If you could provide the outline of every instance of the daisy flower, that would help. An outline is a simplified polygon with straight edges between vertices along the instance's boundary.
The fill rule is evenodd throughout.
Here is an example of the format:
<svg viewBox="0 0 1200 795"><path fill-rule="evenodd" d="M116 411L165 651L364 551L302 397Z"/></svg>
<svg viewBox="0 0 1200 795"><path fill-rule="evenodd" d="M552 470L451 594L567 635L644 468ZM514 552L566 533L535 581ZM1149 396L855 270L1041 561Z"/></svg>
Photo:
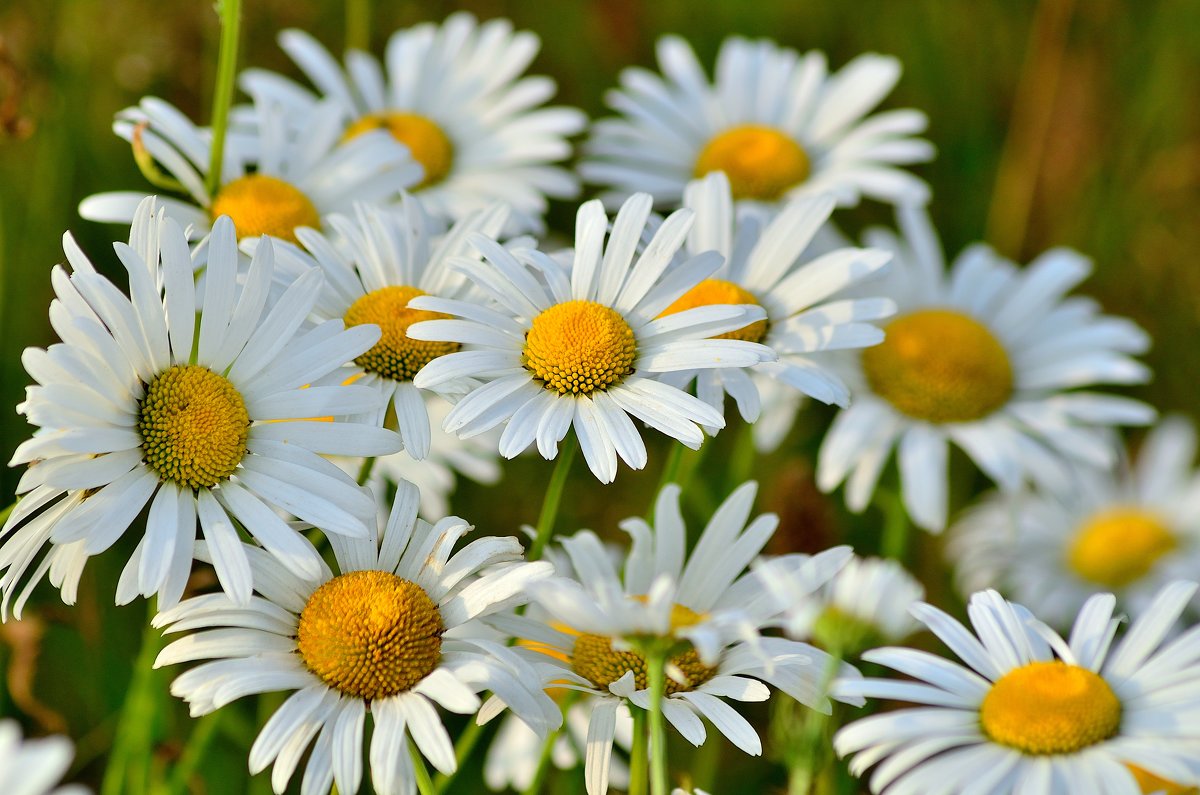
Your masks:
<svg viewBox="0 0 1200 795"><path fill-rule="evenodd" d="M585 180L608 188L605 200L617 201L635 192L648 192L663 206L678 205L688 181L718 170L728 174L735 199L771 204L803 194L831 193L842 206L858 204L861 195L892 203L927 200L929 189L925 183L898 167L931 159L935 151L927 141L911 137L926 129L926 116L915 110L895 110L864 118L894 87L902 71L897 59L869 53L858 57L829 77L824 53L815 50L803 55L767 40L725 39L716 58L715 80L710 82L691 47L679 37L660 38L657 55L663 77L641 68L623 70L620 89L610 92L606 102L621 115L594 123L580 171Z"/></svg>
<svg viewBox="0 0 1200 795"><path fill-rule="evenodd" d="M761 741L751 724L723 700L762 701L770 697L769 684L808 706L828 712L823 683L830 656L804 643L759 636L757 631L779 613L777 605L756 575L744 571L773 534L778 518L762 514L747 525L757 488L749 482L735 491L715 512L690 556L685 556L687 532L681 517L678 486L664 487L656 502L653 528L640 518L630 518L620 525L633 539L622 577L618 575L597 536L585 530L562 542L578 579L556 578L540 582L532 591L536 603L552 620L542 623L527 617L497 617L492 620L500 630L529 640L547 665L558 667L554 680L561 686L595 696L589 723L585 776L589 795L605 794L618 706L625 704L647 709L650 698L646 658L632 645L647 639L672 639L685 647L668 660L663 715L693 746L705 742L704 716L737 747L754 756L762 753ZM804 560L793 572L814 592L846 562L851 552L843 546Z"/></svg>
<svg viewBox="0 0 1200 795"><path fill-rule="evenodd" d="M113 128L119 136L144 149L187 194L185 199L162 198L159 203L187 232L191 240L205 237L217 216L230 216L241 240L265 235L295 243L296 227L321 227L321 219L330 212L349 212L354 201L374 203L397 199L401 190L419 182L422 170L402 147L384 133L374 133L343 143L339 115L333 101L311 108L301 134L289 129L286 107L277 101L261 100L255 103L256 133L234 131L227 137L218 190L211 195L206 187L212 141L211 130L198 127L172 105L156 98L144 98L138 106L119 112ZM88 220L129 224L146 191L100 193L86 198L79 206L80 215Z"/></svg>
<svg viewBox="0 0 1200 795"><path fill-rule="evenodd" d="M904 648L880 648L864 655L864 659L893 669L917 681L877 679L839 680L834 687L842 694L905 701L921 705L864 718L839 730L834 742L839 756L855 754L850 771L859 777L874 766L869 786L874 793L950 793L1064 795L1142 795L1131 765L1152 776L1191 786L1200 779L1200 626L1190 630L1173 642L1163 643L1198 586L1193 582L1176 582L1165 586L1119 641L1114 638L1122 619L1112 617L1116 599L1110 594L1096 594L1083 606L1066 641L1027 611L990 591L975 594L968 611L978 639L952 618L932 606L920 602L912 613L965 662L963 666L926 652Z"/></svg>
<svg viewBox="0 0 1200 795"><path fill-rule="evenodd" d="M514 207L516 227L540 230L548 198L570 198L578 194L578 180L559 163L572 155L568 137L582 131L587 118L574 108L541 106L555 93L554 81L546 77L521 77L541 46L537 36L529 31L514 32L510 21L497 18L480 24L468 13L455 13L439 25L427 23L395 32L388 41L383 64L368 53L352 50L345 55L345 69L313 37L299 30L286 30L279 35L280 44L332 108L331 121L347 141L371 131L383 130L405 145L423 168L423 179L413 188L437 216L458 219L501 200ZM241 80L248 93L288 103L298 123L309 124L317 96L287 78L260 70L247 70Z"/></svg>
<svg viewBox="0 0 1200 795"><path fill-rule="evenodd" d="M1055 627L1065 627L1090 595L1098 590L1112 591L1136 616L1141 614L1165 582L1194 575L1200 565L1200 474L1193 467L1196 450L1196 433L1190 421L1173 416L1151 431L1133 465L1107 470L1079 469L1070 488L1063 491L1033 491L1010 496L996 494L962 516L952 529L947 551L955 564L959 585L969 592L991 586L1003 590Z"/></svg>
<svg viewBox="0 0 1200 795"><path fill-rule="evenodd" d="M1065 483L1071 460L1102 468L1113 465L1116 453L1100 429L1151 422L1155 411L1143 403L1116 396L1071 389L1093 385L1142 383L1150 371L1131 357L1148 349L1148 335L1127 319L1102 315L1091 299L1063 296L1091 272L1090 262L1070 249L1052 249L1021 269L981 244L966 248L946 274L939 244L924 209L907 205L898 213L903 239L881 230L868 238L872 245L894 251L895 257L878 291L895 299L900 312L884 326L885 342L844 360L855 403L838 415L820 447L817 484L827 492L847 480L846 502L853 511L865 509L892 448L896 445L904 505L916 525L939 532L947 521L947 443L957 444L1000 488L1011 492L1027 481Z"/></svg>
<svg viewBox="0 0 1200 795"><path fill-rule="evenodd" d="M277 247L281 270L296 277L315 267L325 275L325 286L312 312L317 320L340 320L349 328L370 323L382 329L377 343L334 376L376 390L380 394L379 409L363 420L381 426L390 407L406 450L417 461L427 457L431 442L430 420L422 394L413 384L413 377L431 360L461 348L458 344L411 339L406 332L413 323L448 316L410 308L411 299L428 294L455 299L466 295L469 286L459 272L450 268L448 262L474 253L466 241L472 234L498 235L508 213L502 204L466 216L443 236L416 198L405 195L398 211L356 203L354 218L333 214L326 220L338 236L334 240L309 227L297 228L296 235L308 252L291 245Z"/></svg>
<svg viewBox="0 0 1200 795"><path fill-rule="evenodd" d="M857 655L866 649L882 642L897 642L914 633L919 627L910 614L910 608L925 596L923 586L895 560L853 557L816 595L799 594L796 582L788 573L786 557L765 562L757 568L758 574L784 607L781 624L788 637L815 641L825 648L843 655Z"/></svg>
<svg viewBox="0 0 1200 795"><path fill-rule="evenodd" d="M74 755L71 743L67 738L58 736L26 741L22 740L20 728L14 720L2 720L0 724L0 791L8 795L87 795L88 789L75 785L52 789L66 772Z"/></svg>
<svg viewBox="0 0 1200 795"><path fill-rule="evenodd" d="M530 667L474 619L519 605L531 584L551 573L550 563L522 563L522 547L515 538L479 537L452 555L452 548L473 528L456 516L430 524L417 518L418 493L411 484L401 484L388 516L370 539L329 536L339 571L323 570L316 580L303 579L254 548L247 548L257 594L243 607L219 593L192 598L159 615L153 623L168 633L201 629L168 645L156 659L155 667L206 659L173 681L170 692L188 702L193 716L208 714L241 697L265 692L295 691L267 721L249 752L249 769L254 775L273 763L272 787L282 794L307 748L312 745L303 777L302 793L357 792L361 784L365 718L369 711L373 726L368 757L373 789L381 795L415 792L414 763L408 749L410 739L434 768L449 775L456 769L455 752L435 706L469 716L480 709L479 691L492 690L543 735L561 716L547 697L527 684L538 679Z"/></svg>
<svg viewBox="0 0 1200 795"><path fill-rule="evenodd" d="M507 422L500 443L500 454L510 459L534 443L545 459L555 458L559 443L573 425L589 468L604 484L615 480L618 456L635 470L646 466L646 449L630 415L695 449L704 441L699 425L721 427L725 420L710 406L678 389L654 379L656 374L708 368L748 367L776 358L769 348L746 340L710 338L766 318L759 306L703 306L661 318L662 311L720 267L720 254L706 251L667 271L692 226L693 212L681 209L665 220L640 255L635 254L651 210L651 197L641 193L623 204L605 244L608 220L599 201L583 203L578 212L573 263L569 269L537 249L507 249L478 234L471 239L488 262L460 262L460 270L495 302L491 305L426 296L412 300L411 307L458 317L412 324L408 335L414 339L460 344L466 348L431 360L413 381L417 387L434 389L471 377L483 383L469 389L448 416L444 428L467 438Z"/></svg>
<svg viewBox="0 0 1200 795"><path fill-rule="evenodd" d="M138 210L129 244L114 245L129 278L130 298L97 272L68 233L63 242L72 273L59 266L51 274L57 298L50 306L50 321L64 342L45 349L27 349L22 360L36 383L18 409L39 429L15 451L10 465L29 465L17 488L22 498L0 533L0 581L4 613L22 577L35 568L17 602L16 615L33 587L46 573L71 604L86 560L111 548L146 507L146 528L116 587L118 604L157 593L163 606L179 601L188 578L198 523L210 547L218 580L235 602L250 596L249 564L239 537L239 526L288 569L315 578L324 564L314 547L276 513L276 508L335 533L365 538L374 504L352 480L318 454L380 455L399 449L395 433L365 425L307 421L303 418L361 413L375 409L379 393L357 385L302 388L370 348L380 337L374 325L344 330L336 320L297 334L316 301L323 277L314 271L296 280L271 309L264 307L273 269L272 245L261 244L242 285L237 284L238 251L232 223L224 216L215 222L209 249L208 280L202 296L194 286L191 256L182 229L148 198Z"/></svg>
<svg viewBox="0 0 1200 795"><path fill-rule="evenodd" d="M726 259L720 270L685 293L662 313L662 317L695 307L717 304L761 305L767 317L720 337L761 343L778 354L778 361L762 363L752 368L720 368L676 372L663 376L664 382L683 387L695 379L697 395L723 414L725 394L732 396L744 421L756 422L763 402L758 389L764 381L774 380L826 403L848 406L851 392L832 370L811 355L823 351L863 348L881 343L884 333L870 322L893 314L896 305L888 298L835 299L838 292L876 272L891 259L891 252L875 249L839 248L802 264L801 257L834 209L834 200L828 195L790 200L774 218L747 208L736 214L728 178L720 171L687 185L683 204L697 214L684 250L691 255L714 249Z"/></svg>

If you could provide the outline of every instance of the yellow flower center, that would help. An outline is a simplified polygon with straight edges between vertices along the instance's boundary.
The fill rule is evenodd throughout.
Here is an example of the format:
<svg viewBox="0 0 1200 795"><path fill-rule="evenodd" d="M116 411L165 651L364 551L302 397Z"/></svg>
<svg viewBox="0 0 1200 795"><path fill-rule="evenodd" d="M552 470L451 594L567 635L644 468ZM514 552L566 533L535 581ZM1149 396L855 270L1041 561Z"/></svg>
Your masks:
<svg viewBox="0 0 1200 795"><path fill-rule="evenodd" d="M366 115L349 126L344 135L345 141L369 131L379 129L385 130L408 148L413 159L424 167L424 178L414 189L419 189L439 183L450 173L453 164L454 148L450 139L436 123L425 117L417 114L394 111Z"/></svg>
<svg viewBox="0 0 1200 795"><path fill-rule="evenodd" d="M1178 540L1159 518L1145 511L1127 508L1107 511L1093 517L1080 528L1071 543L1068 553L1068 562L1072 570L1085 580L1110 588L1120 588L1136 581L1147 575L1159 559L1176 549Z"/></svg>
<svg viewBox="0 0 1200 795"><path fill-rule="evenodd" d="M300 616L298 630L298 651L306 667L330 687L348 695L367 700L386 698L409 690L435 669L440 659L444 625L437 606L419 585L384 571L367 570L348 572L332 579L313 592Z"/></svg>
<svg viewBox="0 0 1200 795"><path fill-rule="evenodd" d="M460 347L459 343L416 340L407 336L408 328L416 322L449 318L446 314L408 308L408 303L415 297L426 295L421 289L405 286L387 286L369 293L356 300L345 313L344 323L347 328L366 323L379 325L382 333L380 340L369 350L355 359L356 363L366 370L396 381L410 381L424 366L437 357L457 351Z"/></svg>
<svg viewBox="0 0 1200 795"><path fill-rule="evenodd" d="M563 394L570 393L587 395L619 383L633 371L636 357L636 344L633 331L621 314L611 308L592 301L573 300L552 306L535 317L526 338L523 356L524 364L546 388Z"/></svg>
<svg viewBox="0 0 1200 795"><path fill-rule="evenodd" d="M229 216L234 224L238 238L256 237L264 234L296 243L295 228L303 226L316 228L320 226L320 215L311 200L294 186L277 178L261 174L251 174L234 180L220 189L212 204L211 213L214 219L222 215Z"/></svg>
<svg viewBox="0 0 1200 795"><path fill-rule="evenodd" d="M227 379L203 366L193 365L176 365L157 375L149 385L139 405L137 429L141 437L145 463L162 479L191 489L210 488L231 475L245 455L250 421L242 396Z"/></svg>
<svg viewBox="0 0 1200 795"><path fill-rule="evenodd" d="M1160 777L1133 764L1127 764L1128 769L1132 772L1142 793L1148 795L1152 793L1165 793L1165 795L1196 795L1200 792L1200 788L1181 785Z"/></svg>
<svg viewBox="0 0 1200 795"><path fill-rule="evenodd" d="M679 298L658 316L662 317L699 307L714 305L759 305L757 298L751 293L735 283L718 279L707 279L696 285ZM768 325L766 319L753 322L739 329L717 335L715 339L732 339L758 343L766 336Z"/></svg>
<svg viewBox="0 0 1200 795"><path fill-rule="evenodd" d="M647 668L644 656L636 651L617 651L613 649L611 638L592 634L579 634L574 643L571 660L573 670L599 687L606 688L629 671L633 671L637 690L648 688ZM712 678L717 673L717 668L703 665L694 649L689 649L671 657L669 662L680 669L687 682L681 683L668 676L665 691L668 695L693 689ZM671 632L700 623L706 616L678 603L671 607L670 628ZM645 603L647 596L632 596L634 600Z"/></svg>
<svg viewBox="0 0 1200 795"><path fill-rule="evenodd" d="M701 177L713 171L724 171L729 180L734 199L778 200L792 187L804 181L810 174L810 160L803 148L788 136L773 127L757 125L742 125L727 130L712 138L699 153L694 169L694 177Z"/></svg>
<svg viewBox="0 0 1200 795"><path fill-rule="evenodd" d="M1115 736L1119 730L1122 713L1122 704L1104 679L1092 671L1060 661L1031 662L1012 670L994 683L982 702L979 715L983 731L993 741L1032 755L1045 755L1074 753Z"/></svg>
<svg viewBox="0 0 1200 795"><path fill-rule="evenodd" d="M897 410L914 418L936 423L966 422L981 419L1004 405L1013 392L1013 371L1004 347L984 325L959 311L928 308L893 319L885 328L886 337L882 344L863 350L862 362L866 378L873 391L890 402Z"/></svg>

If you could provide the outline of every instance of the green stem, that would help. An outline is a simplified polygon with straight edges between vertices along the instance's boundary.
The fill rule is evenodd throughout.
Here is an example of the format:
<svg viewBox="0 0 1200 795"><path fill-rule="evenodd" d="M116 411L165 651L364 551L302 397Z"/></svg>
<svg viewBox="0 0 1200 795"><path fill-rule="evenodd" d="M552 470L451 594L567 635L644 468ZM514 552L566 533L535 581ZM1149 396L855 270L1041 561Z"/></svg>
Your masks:
<svg viewBox="0 0 1200 795"><path fill-rule="evenodd" d="M673 482L677 482L678 474L680 470L686 448L682 443L675 442L671 444L671 448L663 468L658 487L659 492L664 487Z"/></svg>
<svg viewBox="0 0 1200 795"><path fill-rule="evenodd" d="M425 761L414 744L410 742L410 749L417 786L421 795L434 795L435 790L425 763Z"/></svg>
<svg viewBox="0 0 1200 795"><path fill-rule="evenodd" d="M561 727L549 734L544 742L533 777L528 787L523 790L524 795L538 795L541 791L550 767L554 747L562 731Z"/></svg>
<svg viewBox="0 0 1200 795"><path fill-rule="evenodd" d="M536 529L536 537L526 557L530 561L540 560L547 544L554 534L554 527L571 466L578 450L578 442L574 435L569 435L562 443L550 481L545 494Z"/></svg>
<svg viewBox="0 0 1200 795"><path fill-rule="evenodd" d="M633 739L630 757L630 783L628 795L647 795L648 789L648 737L646 733L647 715L646 711L636 707L630 706L633 719Z"/></svg>
<svg viewBox="0 0 1200 795"><path fill-rule="evenodd" d="M368 457L363 460L356 479L359 485L365 485L369 478L374 467L376 459L375 457Z"/></svg>
<svg viewBox="0 0 1200 795"><path fill-rule="evenodd" d="M171 773L167 792L171 795L175 794L186 795L190 790L191 779L206 755L219 728L226 710L218 710L202 718L194 724L194 728L180 757Z"/></svg>
<svg viewBox="0 0 1200 795"><path fill-rule="evenodd" d="M371 16L370 0L346 0L346 39L345 44L347 50L354 49L366 51L369 47L369 36Z"/></svg>
<svg viewBox="0 0 1200 795"><path fill-rule="evenodd" d="M738 429L731 457L729 469L730 482L728 486L732 490L751 478L754 473L754 465L757 455L753 435L753 425L743 421Z"/></svg>
<svg viewBox="0 0 1200 795"><path fill-rule="evenodd" d="M218 13L221 21L221 33L217 75L214 92L212 119L212 144L209 167L206 183L206 190L210 199L215 196L221 185L225 142L230 108L233 100L241 22L241 0L220 0Z"/></svg>
<svg viewBox="0 0 1200 795"><path fill-rule="evenodd" d="M669 795L670 790L668 773L665 725L662 707L666 684L665 664L667 656L665 650L659 648L646 655L647 676L650 693L650 703L648 713L648 728L650 740L650 751L651 795Z"/></svg>
<svg viewBox="0 0 1200 795"><path fill-rule="evenodd" d="M153 737L156 720L156 678L153 665L161 645L161 634L149 624L156 612L156 600L151 599L141 645L116 729L113 746L101 785L100 795L142 795L145 791L145 784L150 757L153 751ZM132 769L136 761L139 769Z"/></svg>
<svg viewBox="0 0 1200 795"><path fill-rule="evenodd" d="M880 547L882 556L896 560L902 563L907 562L911 524L901 496L898 492L881 491L879 503L884 515L884 524Z"/></svg>
<svg viewBox="0 0 1200 795"><path fill-rule="evenodd" d="M455 754L457 762L457 769L461 770L466 762L471 756L486 727L472 719L460 735L455 745ZM434 778L434 789L435 795L442 795L454 781L454 774L448 776L439 772Z"/></svg>

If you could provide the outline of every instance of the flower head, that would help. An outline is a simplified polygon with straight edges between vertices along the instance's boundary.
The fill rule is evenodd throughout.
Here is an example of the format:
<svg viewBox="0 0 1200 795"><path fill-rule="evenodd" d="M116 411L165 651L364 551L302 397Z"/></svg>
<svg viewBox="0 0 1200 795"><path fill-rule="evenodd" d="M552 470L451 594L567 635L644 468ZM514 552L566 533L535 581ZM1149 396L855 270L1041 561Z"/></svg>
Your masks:
<svg viewBox="0 0 1200 795"><path fill-rule="evenodd" d="M259 549L247 548L257 594L243 607L218 594L194 597L157 616L154 623L169 633L200 629L166 646L155 666L207 660L174 680L171 692L189 703L193 715L205 715L244 695L281 690L295 691L266 723L250 751L249 768L255 774L273 763L272 783L276 792L283 793L305 749L315 740L304 774L304 791L328 791L334 782L341 792L357 792L361 783L364 722L369 711L374 725L369 754L372 785L382 795L414 791L414 772L407 745L410 738L436 770L452 774L457 764L452 746L435 706L464 715L479 711L479 691L492 690L537 732L543 734L560 720L558 710L541 691L529 685L538 675L475 619L519 605L531 583L550 574L550 563L523 563L516 538L480 537L453 554L453 547L473 528L455 516L432 525L416 517L420 496L411 484L401 483L386 519L369 539L329 536L339 570L324 569L312 580L273 564Z"/></svg>
<svg viewBox="0 0 1200 795"><path fill-rule="evenodd" d="M22 740L20 728L14 720L2 720L0 724L0 790L7 795L89 795L84 787L74 785L58 788L53 788L68 769L74 753L71 743L67 738L58 736L32 740Z"/></svg>
<svg viewBox="0 0 1200 795"><path fill-rule="evenodd" d="M130 237L135 246L115 245L129 278L130 298L96 271L68 234L64 242L72 273L58 266L51 275L57 296L49 315L63 342L46 350L28 349L23 360L36 382L18 409L39 429L15 451L11 465L29 465L17 488L25 497L0 530L0 584L5 612L22 578L34 569L15 606L18 614L31 589L47 573L71 603L86 559L110 548L148 507L145 533L117 584L118 603L157 593L164 607L179 600L188 578L198 525L211 548L218 580L234 600L250 597L249 566L239 539L240 528L264 546L283 565L314 578L323 565L316 549L277 513L277 509L335 533L363 537L374 506L353 481L320 455L376 455L396 451L399 442L391 431L352 423L315 422L306 418L374 411L379 398L372 389L338 385L303 388L371 347L380 337L376 327L345 329L336 321L300 333L322 286L316 271L298 277L269 309L266 304L275 264L271 243L260 244L243 284L238 285L236 231L227 217L217 219L209 242L206 287L199 291L193 283L192 260L182 229L149 199L140 206Z"/></svg>

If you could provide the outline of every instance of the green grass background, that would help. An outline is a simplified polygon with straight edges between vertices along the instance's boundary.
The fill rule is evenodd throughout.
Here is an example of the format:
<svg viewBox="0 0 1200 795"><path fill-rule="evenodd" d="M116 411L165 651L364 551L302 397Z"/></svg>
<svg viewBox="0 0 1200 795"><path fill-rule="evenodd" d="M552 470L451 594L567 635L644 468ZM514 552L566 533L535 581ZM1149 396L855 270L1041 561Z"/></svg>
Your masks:
<svg viewBox="0 0 1200 795"><path fill-rule="evenodd" d="M542 35L543 47L534 69L559 80L559 100L603 115L603 94L626 64L653 65L653 40L666 31L685 35L708 64L725 35L770 36L796 49L824 48L836 67L864 50L893 54L904 62L905 76L885 106L926 110L939 158L918 170L935 187L932 212L950 253L980 238L1023 262L1050 245L1072 245L1095 259L1097 272L1084 287L1111 311L1132 316L1152 333L1155 382L1132 393L1164 409L1195 413L1200 321L1200 100L1200 4L1183 0L1048 0L915 0L708 2L621 0L491 1L458 3L377 2L373 11L372 42L378 50L392 29L466 8L482 17L505 16ZM0 452L6 460L30 429L13 410L28 382L19 360L21 349L53 342L46 318L50 267L62 259L60 236L69 228L101 267L113 271L112 241L128 231L85 222L75 213L79 200L95 191L145 188L127 148L109 129L113 113L149 93L166 98L200 121L207 121L218 29L211 4L202 0L3 0L0 7ZM67 731L81 743L73 776L95 785L100 779L146 616L141 604L117 610L110 605L123 551L90 562L78 607L65 608L47 588L34 599L25 622L0 627L0 715L17 716L32 733ZM784 452L754 467L765 486L763 503L784 515L778 549L814 548L846 536L871 549L878 517L849 520L834 503L816 496L811 481L811 452L828 415L815 411L800 427ZM340 3L246 0L242 64L292 71L273 39L278 30L292 25L312 31L335 51L343 45L344 11ZM541 461L521 461L510 467L504 487L464 489L454 507L484 531L506 533L535 517L548 469ZM243 760L260 717L252 701L231 709L216 728L203 774L185 782L196 793L266 792L264 775L246 785ZM648 470L601 489L577 472L561 526L610 530L622 516L642 513L657 477L654 457ZM196 725L166 694L167 675L160 675L149 733L152 753L136 762L148 791L173 766ZM783 784L781 770L750 759L723 746L716 793L766 790ZM720 437L697 482L700 508L723 496L727 479L720 463L735 454L733 439ZM945 593L935 546L924 540L915 560L935 593ZM841 217L850 229L890 220L883 208L867 206ZM0 504L8 503L19 472L0 473ZM551 224L569 230L572 208L557 206ZM978 484L967 475L958 478L959 505ZM577 778L554 779L557 792L582 791ZM676 748L675 766L709 765ZM475 791L478 777L466 772L461 792Z"/></svg>

